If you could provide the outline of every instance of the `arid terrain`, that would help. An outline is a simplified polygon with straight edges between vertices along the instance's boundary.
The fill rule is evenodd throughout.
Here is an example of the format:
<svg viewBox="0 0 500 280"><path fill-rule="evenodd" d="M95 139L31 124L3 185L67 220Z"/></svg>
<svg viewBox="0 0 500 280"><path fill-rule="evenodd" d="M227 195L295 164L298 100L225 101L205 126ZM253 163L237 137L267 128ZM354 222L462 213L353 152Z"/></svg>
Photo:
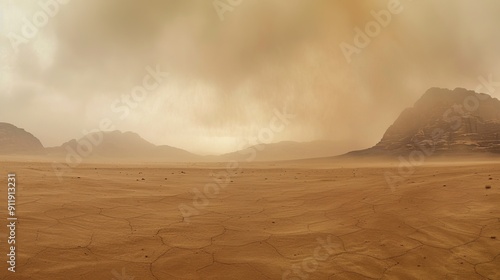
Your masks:
<svg viewBox="0 0 500 280"><path fill-rule="evenodd" d="M0 279L129 279L423 279L500 279L500 163L431 163L415 168L415 172L391 188L384 177L385 172L397 172L397 164L355 164L320 160L306 162L248 164L226 176L227 186L203 199L194 201L193 188L204 192L204 187L226 171L224 164L124 165L84 164L74 169L59 181L49 163L24 163L14 162L2 165L2 173L17 172L18 226L17 232L18 260L15 274L7 272L3 261ZM185 219L179 209L180 205L193 206L197 212ZM6 196L2 196L2 210L6 204ZM8 249L2 242L2 253ZM1 239L7 239L4 230Z"/></svg>
<svg viewBox="0 0 500 280"><path fill-rule="evenodd" d="M500 280L500 35L500 1L436 1L390 0L351 1L229 0L195 1L156 0L138 1L0 0L0 221L0 280L463 280Z"/></svg>

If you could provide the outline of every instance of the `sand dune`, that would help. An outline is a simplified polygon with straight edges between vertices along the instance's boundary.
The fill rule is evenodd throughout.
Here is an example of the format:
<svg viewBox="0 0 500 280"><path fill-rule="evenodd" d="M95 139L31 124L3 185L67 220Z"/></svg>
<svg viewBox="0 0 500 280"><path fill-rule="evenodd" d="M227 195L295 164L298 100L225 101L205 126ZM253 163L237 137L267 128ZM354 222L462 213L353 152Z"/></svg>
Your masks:
<svg viewBox="0 0 500 280"><path fill-rule="evenodd" d="M396 169L392 164L367 166L355 169L348 164L337 163L326 169L322 163L305 165L297 163L254 163L232 173L228 185L210 198L187 223L178 208L180 204L193 205L192 188L203 190L204 185L214 181L209 173L225 171L220 164L135 166L129 165L83 165L66 174L62 182L58 181L48 163L10 163L9 168L17 171L19 199L18 258L16 275L1 271L0 279L299 279L386 279L500 279L500 176L500 164L434 164L417 168L415 173L391 189L384 179L384 172Z"/></svg>

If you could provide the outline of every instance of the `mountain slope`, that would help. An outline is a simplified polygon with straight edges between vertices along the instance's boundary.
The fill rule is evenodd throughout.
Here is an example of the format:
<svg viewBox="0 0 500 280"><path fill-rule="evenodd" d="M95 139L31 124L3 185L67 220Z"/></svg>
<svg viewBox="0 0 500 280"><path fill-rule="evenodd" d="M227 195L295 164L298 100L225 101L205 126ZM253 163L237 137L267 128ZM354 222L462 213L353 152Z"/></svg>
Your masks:
<svg viewBox="0 0 500 280"><path fill-rule="evenodd" d="M394 123L388 128L380 142L370 149L349 153L353 155L369 155L378 154L395 155L407 153L416 150L424 151L429 154L471 153L480 152L500 153L500 101L486 94L478 93L460 88L454 90L431 88L417 101L413 107L405 109Z"/></svg>
<svg viewBox="0 0 500 280"><path fill-rule="evenodd" d="M11 124L5 123L0 123L0 154L6 155L19 154L41 154L44 152L44 148L39 139L38 139L30 133L27 132L23 129L17 127Z"/></svg>

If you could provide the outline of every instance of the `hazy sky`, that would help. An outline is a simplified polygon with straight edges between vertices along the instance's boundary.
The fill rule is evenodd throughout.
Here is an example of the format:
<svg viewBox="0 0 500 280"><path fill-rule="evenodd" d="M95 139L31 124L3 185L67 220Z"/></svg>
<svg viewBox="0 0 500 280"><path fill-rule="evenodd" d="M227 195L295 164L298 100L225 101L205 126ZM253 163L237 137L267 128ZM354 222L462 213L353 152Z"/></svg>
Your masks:
<svg viewBox="0 0 500 280"><path fill-rule="evenodd" d="M45 9L53 12L44 19L42 3L59 3L48 0L0 0L1 15L0 34L0 121L8 122L32 132L46 146L55 146L74 138L82 138L82 131L98 128L101 119L110 118L118 130L136 132L152 143L170 145L201 153L218 153L231 151L269 125L276 109L282 110L286 103L288 110L296 115L284 131L275 134L274 141L327 139L350 142L348 149L369 147L379 141L387 128L405 107L411 106L428 88L436 86L449 88L462 87L473 89L479 84L478 77L491 75L500 81L500 2L492 0L401 0L400 12L391 16L391 20L375 34L370 43L351 56L349 64L340 47L341 42L353 45L357 28L364 29L374 18L373 11L387 10L393 1L313 0L243 0L220 17L211 0L70 0L65 4L50 5ZM148 67L170 73L158 86L150 90L143 101L135 103L126 117L115 109L124 104L115 102L143 83ZM28 27L34 20L41 24L39 30L31 34ZM13 46L13 38L24 38L15 52ZM227 3L239 1L220 0L219 8Z"/></svg>

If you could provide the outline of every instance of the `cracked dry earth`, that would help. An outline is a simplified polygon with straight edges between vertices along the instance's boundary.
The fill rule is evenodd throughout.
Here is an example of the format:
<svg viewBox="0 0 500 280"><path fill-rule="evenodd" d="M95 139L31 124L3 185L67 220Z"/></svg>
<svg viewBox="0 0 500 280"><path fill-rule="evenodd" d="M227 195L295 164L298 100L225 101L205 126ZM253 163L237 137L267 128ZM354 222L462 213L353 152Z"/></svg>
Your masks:
<svg viewBox="0 0 500 280"><path fill-rule="evenodd" d="M231 175L232 182L215 197L187 225L177 207L182 203L193 205L193 190L213 181L209 173L223 171L223 165L136 166L118 165L83 165L66 174L62 183L55 176L49 163L11 163L8 170L17 172L18 190L18 260L16 274L7 272L6 263L2 260L0 279L138 279L282 279L283 273L295 266L296 270L285 279L301 279L296 275L316 279L500 279L500 164L440 165L418 167L413 175L398 184L393 193L382 175L387 171L396 172L396 167L377 167L353 168L337 166L315 166L252 164ZM330 257L302 267L304 260L310 260L319 244L317 238L331 240ZM5 226L1 226L2 252L7 252ZM2 194L2 209L5 209L6 195Z"/></svg>

